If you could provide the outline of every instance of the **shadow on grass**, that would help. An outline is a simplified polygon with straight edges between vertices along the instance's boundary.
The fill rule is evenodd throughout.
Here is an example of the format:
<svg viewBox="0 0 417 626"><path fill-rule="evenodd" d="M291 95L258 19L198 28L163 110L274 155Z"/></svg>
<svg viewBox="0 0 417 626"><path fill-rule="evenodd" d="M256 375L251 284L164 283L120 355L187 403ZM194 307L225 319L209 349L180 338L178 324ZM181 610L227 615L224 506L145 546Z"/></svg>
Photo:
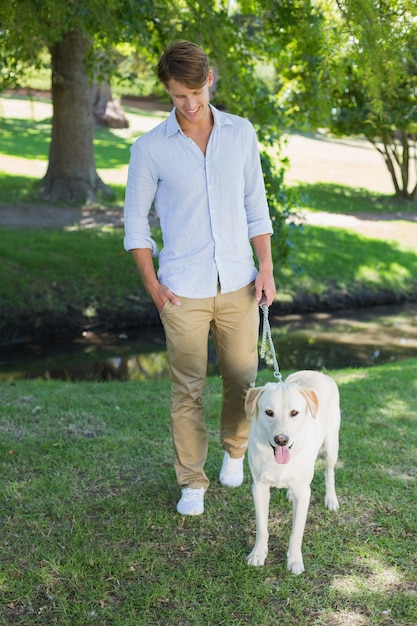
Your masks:
<svg viewBox="0 0 417 626"><path fill-rule="evenodd" d="M37 178L26 176L13 175L8 173L0 172L0 206L3 205L7 206L17 204L50 206L56 207L58 211L61 204L57 202L51 203L42 200L40 195L42 178ZM111 203L106 199L102 206L111 207L123 207L125 192L125 185L109 184L114 193L113 199ZM106 178L104 175L103 180L106 184ZM76 202L73 206L79 206ZM40 215L40 223L43 219Z"/></svg>
<svg viewBox="0 0 417 626"><path fill-rule="evenodd" d="M37 120L31 120L7 118L0 118L1 147L0 152L11 157L41 160L47 160L48 156L51 133L51 119ZM100 169L111 169L125 166L129 162L131 141L117 136L106 128L97 128L94 133L94 141L96 157L96 167Z"/></svg>
<svg viewBox="0 0 417 626"><path fill-rule="evenodd" d="M368 213L382 214L387 213L410 213L416 210L416 203L408 203L404 201L396 200L393 195L382 195L363 188L356 188L340 184L326 183L320 183L308 184L298 184L294 189L298 194L302 209L303 208L334 213L345 213L349 214Z"/></svg>
<svg viewBox="0 0 417 626"><path fill-rule="evenodd" d="M114 169L126 166L130 158L130 149L132 142L127 139L121 138L114 134L108 128L96 128L94 135L94 140L96 163L96 167L100 169Z"/></svg>
<svg viewBox="0 0 417 626"><path fill-rule="evenodd" d="M47 159L51 128L51 124L49 119L39 120L31 120L7 118L0 118L1 148L2 153L9 156L30 159L36 159L43 160Z"/></svg>
<svg viewBox="0 0 417 626"><path fill-rule="evenodd" d="M24 203L41 203L40 196L40 191L41 179L25 176L11 175L0 171L0 204L7 204L5 205Z"/></svg>

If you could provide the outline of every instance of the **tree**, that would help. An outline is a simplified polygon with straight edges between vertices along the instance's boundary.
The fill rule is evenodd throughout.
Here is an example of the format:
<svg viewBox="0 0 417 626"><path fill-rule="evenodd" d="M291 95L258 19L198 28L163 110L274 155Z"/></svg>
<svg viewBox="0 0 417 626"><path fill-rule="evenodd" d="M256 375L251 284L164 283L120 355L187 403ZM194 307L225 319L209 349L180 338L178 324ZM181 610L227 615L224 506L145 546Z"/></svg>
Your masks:
<svg viewBox="0 0 417 626"><path fill-rule="evenodd" d="M267 40L277 42L273 55L276 73L276 100L285 112L286 125L290 128L315 130L322 126L339 135L363 134L382 155L392 179L396 197L412 201L417 195L416 178L417 148L416 144L417 122L417 55L415 45L417 38L417 4L411 0L305 0L258 0L262 10L263 31Z"/></svg>
<svg viewBox="0 0 417 626"><path fill-rule="evenodd" d="M48 169L42 184L42 198L54 201L94 202L98 194L111 195L111 189L105 185L96 172L93 144L93 82L99 70L104 78L109 68L103 67L103 57L113 44L134 32L136 38L146 45L150 38L150 27L153 17L154 2L130 2L126 0L109 0L104 4L95 0L66 2L66 0L23 0L18 2L2 3L0 10L0 22L3 28L0 49L0 60L7 71L2 72L3 86L16 83L27 65L39 64L40 52L45 48L49 51L51 61L53 117ZM98 65L96 50L103 51Z"/></svg>
<svg viewBox="0 0 417 626"><path fill-rule="evenodd" d="M62 40L51 45L52 73L52 96L53 108L52 131L47 172L42 182L42 197L48 200L95 201L98 191L110 196L111 192L101 180L96 171L93 144L93 134L94 130L92 104L92 87L84 66L86 52L90 46L89 40L78 29L63 35Z"/></svg>
<svg viewBox="0 0 417 626"><path fill-rule="evenodd" d="M339 59L342 77L333 96L334 103L330 127L333 132L340 134L363 134L382 156L392 179L396 197L403 200L414 200L417 195L417 56L415 45L417 34L417 11L415 3L404 0L387 2L340 0L338 4L348 38Z"/></svg>

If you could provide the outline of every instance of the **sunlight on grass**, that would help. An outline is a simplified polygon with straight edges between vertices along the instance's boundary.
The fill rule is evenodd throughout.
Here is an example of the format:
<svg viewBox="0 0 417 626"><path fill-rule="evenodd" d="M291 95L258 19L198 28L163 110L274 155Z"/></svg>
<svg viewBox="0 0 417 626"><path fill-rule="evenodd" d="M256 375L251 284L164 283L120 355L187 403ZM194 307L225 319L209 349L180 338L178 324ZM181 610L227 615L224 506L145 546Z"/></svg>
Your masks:
<svg viewBox="0 0 417 626"><path fill-rule="evenodd" d="M355 595L370 591L381 594L388 594L393 591L404 582L403 577L399 574L397 570L384 564L378 559L367 554L357 557L357 569L365 571L363 576L353 575L340 576L334 579L331 585L333 588L347 595Z"/></svg>
<svg viewBox="0 0 417 626"><path fill-rule="evenodd" d="M326 625L331 626L367 626L369 623L369 618L366 616L354 611L347 611L343 610L336 613L330 613Z"/></svg>
<svg viewBox="0 0 417 626"><path fill-rule="evenodd" d="M407 268L396 263L384 264L381 260L381 263L377 263L374 267L366 266L359 266L355 274L355 280L362 283L380 285L381 283L387 285L391 283L397 288L402 288L410 282L413 277Z"/></svg>
<svg viewBox="0 0 417 626"><path fill-rule="evenodd" d="M97 311L96 312L96 307L90 305L83 310L83 315L84 315L88 318L92 318L96 315Z"/></svg>
<svg viewBox="0 0 417 626"><path fill-rule="evenodd" d="M417 265L417 257L414 250L404 249L398 244L378 239L371 239L349 230L319 226L305 226L302 231L295 233L293 237L294 248L289 260L290 264L276 269L277 284L280 291L278 296L281 301L281 292L291 297L304 292L319 297L326 293L331 297L332 293L342 294L347 290L353 295L355 291L359 292L364 289L389 290L404 294L416 288Z"/></svg>

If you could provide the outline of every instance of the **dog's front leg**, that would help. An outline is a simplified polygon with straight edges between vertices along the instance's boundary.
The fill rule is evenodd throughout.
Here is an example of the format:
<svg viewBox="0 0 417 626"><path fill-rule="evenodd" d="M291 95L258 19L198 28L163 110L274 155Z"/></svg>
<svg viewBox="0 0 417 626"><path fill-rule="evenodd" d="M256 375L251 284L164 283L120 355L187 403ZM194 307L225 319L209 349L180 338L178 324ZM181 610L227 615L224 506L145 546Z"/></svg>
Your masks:
<svg viewBox="0 0 417 626"><path fill-rule="evenodd" d="M338 445L337 434L335 434L332 441L326 444L326 460L325 483L325 505L330 511L335 511L339 508L339 504L335 487L335 473L334 469L337 461Z"/></svg>
<svg viewBox="0 0 417 626"><path fill-rule="evenodd" d="M270 485L259 482L254 482L252 488L253 499L255 508L256 522L256 538L255 545L252 551L248 556L246 560L249 565L258 566L263 566L268 552L268 522L269 512L270 490Z"/></svg>
<svg viewBox="0 0 417 626"><path fill-rule="evenodd" d="M309 505L311 493L310 486L302 489L292 489L293 503L293 517L292 530L289 543L289 547L287 555L287 566L288 570L297 575L303 573L304 569L302 554L302 543L304 531Z"/></svg>

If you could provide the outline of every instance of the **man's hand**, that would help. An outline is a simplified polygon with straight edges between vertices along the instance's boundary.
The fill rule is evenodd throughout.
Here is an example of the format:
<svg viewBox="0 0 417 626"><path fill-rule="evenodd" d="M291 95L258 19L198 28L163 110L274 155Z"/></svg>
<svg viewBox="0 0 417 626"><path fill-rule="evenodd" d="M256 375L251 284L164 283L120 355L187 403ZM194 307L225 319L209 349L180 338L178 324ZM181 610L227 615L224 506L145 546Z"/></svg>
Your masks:
<svg viewBox="0 0 417 626"><path fill-rule="evenodd" d="M169 299L174 305L178 306L181 304L176 295L165 286L160 283L157 277L153 262L151 249L147 248L140 248L136 249L132 249L131 252L144 284L145 288L151 297L159 312L161 312L164 305Z"/></svg>
<svg viewBox="0 0 417 626"><path fill-rule="evenodd" d="M255 280L255 295L257 302L259 306L265 305L265 304L269 306L273 303L276 291L275 283L273 278L272 273L259 271L257 276Z"/></svg>
<svg viewBox="0 0 417 626"><path fill-rule="evenodd" d="M252 238L252 242L259 264L259 271L255 280L256 297L259 307L265 304L269 306L273 303L276 292L275 282L273 275L273 265L271 252L270 235L260 235Z"/></svg>
<svg viewBox="0 0 417 626"><path fill-rule="evenodd" d="M159 312L161 312L163 308L167 301L171 301L174 305L178 306L182 305L177 297L169 288L162 284L158 283L156 288L149 292Z"/></svg>

